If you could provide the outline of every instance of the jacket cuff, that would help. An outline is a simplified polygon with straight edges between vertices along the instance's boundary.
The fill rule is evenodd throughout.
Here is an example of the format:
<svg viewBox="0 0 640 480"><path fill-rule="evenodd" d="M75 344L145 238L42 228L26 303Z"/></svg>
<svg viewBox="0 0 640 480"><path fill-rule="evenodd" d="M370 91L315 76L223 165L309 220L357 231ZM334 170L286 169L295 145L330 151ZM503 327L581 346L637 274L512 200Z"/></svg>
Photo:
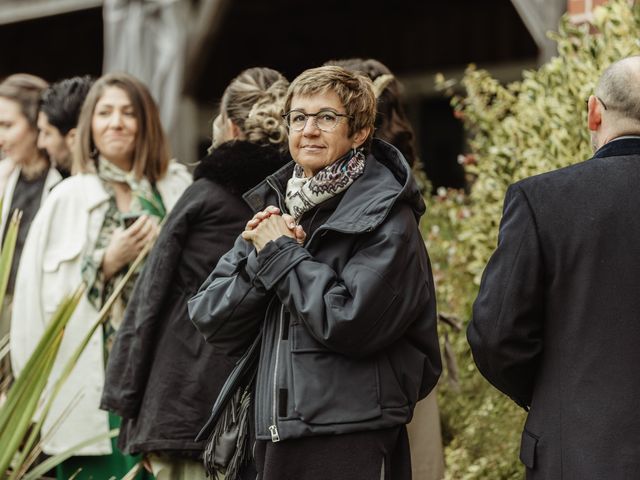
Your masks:
<svg viewBox="0 0 640 480"><path fill-rule="evenodd" d="M258 259L258 256L255 249L241 262L236 270L240 271L242 268L247 275L252 281L256 276L260 268L260 263Z"/></svg>
<svg viewBox="0 0 640 480"><path fill-rule="evenodd" d="M296 240L286 236L282 236L274 241L268 242L256 257L258 269L255 279L255 283L260 284L267 290L271 290L277 283L283 277L300 262L311 257L308 251L298 244Z"/></svg>
<svg viewBox="0 0 640 480"><path fill-rule="evenodd" d="M111 412L125 419L137 418L139 411L139 406L130 405L126 406L121 404L119 405L117 400L114 400L109 397L103 395L100 404L99 408L102 410Z"/></svg>

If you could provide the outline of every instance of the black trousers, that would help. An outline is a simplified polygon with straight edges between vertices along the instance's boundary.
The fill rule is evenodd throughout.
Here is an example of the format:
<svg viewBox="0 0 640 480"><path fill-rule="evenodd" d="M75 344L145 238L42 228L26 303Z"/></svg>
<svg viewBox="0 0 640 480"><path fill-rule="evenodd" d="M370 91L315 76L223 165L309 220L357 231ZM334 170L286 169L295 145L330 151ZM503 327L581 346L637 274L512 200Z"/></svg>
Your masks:
<svg viewBox="0 0 640 480"><path fill-rule="evenodd" d="M362 432L340 435L309 437L275 443L268 441L257 441L254 450L256 466L258 474L257 480L411 480L411 464L409 444L406 427L402 426L383 430Z"/></svg>

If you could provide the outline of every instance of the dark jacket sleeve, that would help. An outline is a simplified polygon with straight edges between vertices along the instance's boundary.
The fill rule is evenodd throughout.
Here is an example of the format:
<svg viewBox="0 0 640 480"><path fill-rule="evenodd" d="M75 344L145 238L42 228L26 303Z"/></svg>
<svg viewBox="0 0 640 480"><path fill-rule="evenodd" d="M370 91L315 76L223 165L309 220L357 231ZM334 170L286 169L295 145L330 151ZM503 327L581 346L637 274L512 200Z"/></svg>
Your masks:
<svg viewBox="0 0 640 480"><path fill-rule="evenodd" d="M473 307L473 317L466 334L478 369L492 384L524 408L529 407L542 348L542 329L544 316L543 265L542 253L534 216L525 194L517 183L510 187L506 195L497 248L484 271L479 293Z"/></svg>
<svg viewBox="0 0 640 480"><path fill-rule="evenodd" d="M146 388L150 368L155 354L157 329L163 317L167 298L174 298L174 275L179 265L184 243L189 234L190 226L197 222L202 210L202 202L193 200L195 183L180 198L169 215L137 281L126 309L125 316L116 336L110 355L106 371L105 384L101 401L101 409L112 411L125 418L136 418Z"/></svg>
<svg viewBox="0 0 640 480"><path fill-rule="evenodd" d="M255 275L260 266L260 262L252 244L246 241L239 235L232 249L223 256L196 295L189 300L188 307L190 317L195 326L214 347L223 353L233 355L242 353L258 333L259 326L264 318L267 305L272 295L268 290L255 284Z"/></svg>
<svg viewBox="0 0 640 480"><path fill-rule="evenodd" d="M282 237L274 243L272 252L264 252L263 267L256 274L256 283L265 289L273 288L283 304L304 323L311 335L328 349L354 357L366 356L382 350L402 337L409 326L418 319L423 319L432 301L429 285L430 281L428 259L414 216L408 207L404 206L393 210L383 224L370 233L362 234L357 244L339 275L327 264L317 260L304 248L288 237ZM435 354L439 356L434 317L431 329ZM439 365L439 359L430 359Z"/></svg>

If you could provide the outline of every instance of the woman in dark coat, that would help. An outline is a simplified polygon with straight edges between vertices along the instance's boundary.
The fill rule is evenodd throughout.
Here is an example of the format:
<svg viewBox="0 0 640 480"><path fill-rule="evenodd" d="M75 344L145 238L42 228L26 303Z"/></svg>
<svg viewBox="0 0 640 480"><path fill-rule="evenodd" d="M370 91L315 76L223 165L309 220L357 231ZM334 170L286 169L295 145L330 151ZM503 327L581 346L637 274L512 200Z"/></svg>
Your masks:
<svg viewBox="0 0 640 480"><path fill-rule="evenodd" d="M157 477L198 479L206 476L198 459L202 454L203 442L193 441L205 421L224 381L238 358L226 355L206 343L188 319L187 302L243 229L251 211L240 195L283 165L282 147L287 135L279 117L288 83L277 71L265 68L253 68L243 72L226 88L221 105L221 112L214 122L214 144L209 154L196 168L193 183L184 193L167 220L140 276L109 359L101 407L123 416L123 421L119 437L119 447L125 452L147 454L150 466Z"/></svg>
<svg viewBox="0 0 640 480"><path fill-rule="evenodd" d="M339 67L327 66L305 71L289 86L284 117L289 129L289 152L294 160L244 195L256 213L231 251L224 255L197 295L189 301L189 311L194 324L217 349L231 353L241 351L261 336L256 380L254 421L256 441L253 449L259 480L409 480L411 473L406 427L418 399L424 398L437 382L441 367L436 328L436 307L430 264L417 222L426 209L407 163L397 149L381 140L371 140L377 105L370 80ZM231 385L227 383L220 393L223 398Z"/></svg>

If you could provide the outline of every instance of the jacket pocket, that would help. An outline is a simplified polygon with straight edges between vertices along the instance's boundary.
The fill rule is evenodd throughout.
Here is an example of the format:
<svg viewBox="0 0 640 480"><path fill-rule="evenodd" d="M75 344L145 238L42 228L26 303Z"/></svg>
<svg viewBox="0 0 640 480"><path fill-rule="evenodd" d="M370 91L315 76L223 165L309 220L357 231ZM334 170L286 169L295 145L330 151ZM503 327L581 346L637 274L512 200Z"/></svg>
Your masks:
<svg viewBox="0 0 640 480"><path fill-rule="evenodd" d="M338 424L358 422L375 418L381 415L379 396L378 374L375 359L353 359L327 349L313 338L302 324L291 325L291 358L293 385L294 409L303 421L310 424Z"/></svg>
<svg viewBox="0 0 640 480"><path fill-rule="evenodd" d="M78 285L80 281L80 257L83 246L81 242L77 242L77 244L71 245L64 249L60 248L46 250L43 257L42 270L42 299L44 312L51 315L57 308L65 295L71 294Z"/></svg>
<svg viewBox="0 0 640 480"><path fill-rule="evenodd" d="M74 260L81 254L83 245L81 241L75 244L69 245L64 248L59 248L47 249L44 254L42 268L45 273L53 273L59 270L61 265L66 262Z"/></svg>
<svg viewBox="0 0 640 480"><path fill-rule="evenodd" d="M522 434L520 452L519 457L521 461L527 468L532 469L534 468L535 464L536 449L539 438L528 431L524 429Z"/></svg>

